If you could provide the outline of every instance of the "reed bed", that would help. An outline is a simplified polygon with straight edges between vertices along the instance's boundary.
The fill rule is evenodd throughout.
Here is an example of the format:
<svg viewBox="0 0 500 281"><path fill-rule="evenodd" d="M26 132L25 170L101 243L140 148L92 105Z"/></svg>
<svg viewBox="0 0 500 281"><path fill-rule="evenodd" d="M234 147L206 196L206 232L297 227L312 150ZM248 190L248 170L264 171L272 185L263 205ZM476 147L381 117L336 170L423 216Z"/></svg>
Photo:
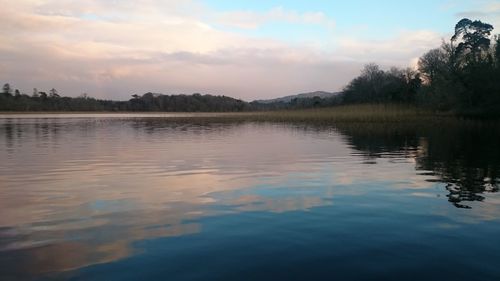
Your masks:
<svg viewBox="0 0 500 281"><path fill-rule="evenodd" d="M358 123L369 122L404 122L415 121L432 120L438 118L446 117L448 115L438 114L431 111L409 106L397 105L388 105L365 104L361 105L349 105L326 108L297 110L286 110L262 112L244 113L238 117L254 120L273 121L313 121L336 122L354 122Z"/></svg>

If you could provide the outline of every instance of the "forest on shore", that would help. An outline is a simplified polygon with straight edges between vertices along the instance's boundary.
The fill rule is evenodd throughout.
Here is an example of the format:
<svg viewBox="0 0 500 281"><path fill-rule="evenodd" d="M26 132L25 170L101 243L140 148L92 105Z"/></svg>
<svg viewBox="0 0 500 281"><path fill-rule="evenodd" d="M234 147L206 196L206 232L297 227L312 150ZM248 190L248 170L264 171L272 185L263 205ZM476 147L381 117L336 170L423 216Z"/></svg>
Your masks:
<svg viewBox="0 0 500 281"><path fill-rule="evenodd" d="M122 111L189 112L235 112L265 110L318 108L347 104L400 104L425 108L441 112L448 112L464 115L500 115L500 35L492 36L493 25L465 18L456 23L454 34L449 41L443 41L442 45L425 53L419 60L417 69L408 68L404 69L393 67L388 70L383 70L376 64L371 63L366 65L359 76L348 83L340 94L325 98L319 97L295 98L288 102L263 103L258 101L248 102L226 96L194 94L190 95L167 95L148 92L141 95L135 94L127 101L100 100L84 94L78 97L64 97L54 88L47 92L34 89L31 95L23 93L6 83L0 93L0 111L107 111L118 112Z"/></svg>

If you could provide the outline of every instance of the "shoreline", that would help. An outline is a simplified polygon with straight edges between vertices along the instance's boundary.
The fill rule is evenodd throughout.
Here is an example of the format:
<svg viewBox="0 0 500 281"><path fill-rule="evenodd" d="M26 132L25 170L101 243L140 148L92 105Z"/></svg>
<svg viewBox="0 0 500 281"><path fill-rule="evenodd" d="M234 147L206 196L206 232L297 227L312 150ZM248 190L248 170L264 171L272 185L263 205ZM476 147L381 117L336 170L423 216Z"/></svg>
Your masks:
<svg viewBox="0 0 500 281"><path fill-rule="evenodd" d="M169 118L176 119L183 118L224 120L255 121L274 121L278 122L297 121L332 122L408 122L439 119L444 116L449 117L453 115L445 115L420 108L405 105L385 104L358 104L356 105L347 105L331 107L307 109L285 110L261 111L229 112L102 112L104 111L92 112L88 111L80 112L49 111L45 112L32 111L26 112L0 112L0 117L7 118L13 118L17 117L22 118L38 117L42 118L63 116L72 117L119 117L134 117Z"/></svg>
<svg viewBox="0 0 500 281"><path fill-rule="evenodd" d="M204 119L245 121L300 122L363 122L386 122L393 123L416 122L439 122L445 120L489 120L500 121L499 116L477 115L462 115L451 112L440 112L413 106L394 104L355 104L330 107L306 109L258 111L230 112L168 112L148 111L144 112L126 111L46 111L6 111L0 112L0 118L48 118L52 117L56 118L61 116L71 118L81 117L82 118L88 117L133 118L161 118L180 119L184 118L193 119Z"/></svg>

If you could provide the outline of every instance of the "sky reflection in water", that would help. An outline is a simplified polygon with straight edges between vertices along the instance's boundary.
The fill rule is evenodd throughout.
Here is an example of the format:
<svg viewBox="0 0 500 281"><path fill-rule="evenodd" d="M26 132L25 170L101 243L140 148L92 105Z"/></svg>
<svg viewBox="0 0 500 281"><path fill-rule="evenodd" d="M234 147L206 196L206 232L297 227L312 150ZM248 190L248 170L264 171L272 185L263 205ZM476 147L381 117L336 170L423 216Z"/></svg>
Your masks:
<svg viewBox="0 0 500 281"><path fill-rule="evenodd" d="M432 273L436 266L458 278L472 277L461 271L480 270L479 279L500 274L493 265L499 258L500 246L486 246L479 238L499 234L500 198L497 193L500 167L499 134L494 125L470 123L433 125L423 124L336 125L211 122L116 116L115 117L0 118L0 213L0 275L10 279L48 278L101 279L123 279L166 278L183 280L225 278L294 279L330 276L362 280L366 278L411 275L437 281L441 275ZM379 270L380 266L393 269L390 273Z"/></svg>

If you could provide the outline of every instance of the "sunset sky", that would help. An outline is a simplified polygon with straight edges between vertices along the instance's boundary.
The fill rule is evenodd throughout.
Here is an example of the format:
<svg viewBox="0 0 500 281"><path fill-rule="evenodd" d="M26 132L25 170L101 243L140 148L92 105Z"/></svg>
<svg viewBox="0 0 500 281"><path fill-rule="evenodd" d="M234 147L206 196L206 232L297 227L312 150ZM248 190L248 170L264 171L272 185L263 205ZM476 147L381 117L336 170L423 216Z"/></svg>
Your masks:
<svg viewBox="0 0 500 281"><path fill-rule="evenodd" d="M131 94L141 94L149 91L168 94L188 94L196 92L231 96L248 100L276 97L319 90L338 91L351 79L358 74L364 63L375 62L385 67L393 65L402 67L415 66L417 60L425 51L438 46L443 38L448 40L457 21L464 17L481 20L500 27L500 1L484 0L467 1L459 0L382 1L292 1L134 0L79 0L0 0L0 83L8 83L30 95L34 87L46 91L54 87L63 95L77 96L85 92L97 98L129 99Z"/></svg>

